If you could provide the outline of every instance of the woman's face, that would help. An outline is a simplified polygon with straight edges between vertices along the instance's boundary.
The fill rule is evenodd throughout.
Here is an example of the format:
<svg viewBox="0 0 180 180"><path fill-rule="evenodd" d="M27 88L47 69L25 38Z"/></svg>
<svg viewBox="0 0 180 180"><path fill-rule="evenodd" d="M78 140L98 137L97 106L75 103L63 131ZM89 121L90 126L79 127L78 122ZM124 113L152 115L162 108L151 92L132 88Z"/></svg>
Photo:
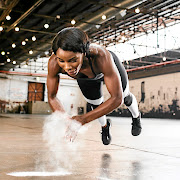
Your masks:
<svg viewBox="0 0 180 180"><path fill-rule="evenodd" d="M61 68L71 76L73 77L77 75L79 72L83 63L83 53L78 53L80 52L75 53L71 51L65 51L60 48L59 48L56 53L56 58L58 63Z"/></svg>

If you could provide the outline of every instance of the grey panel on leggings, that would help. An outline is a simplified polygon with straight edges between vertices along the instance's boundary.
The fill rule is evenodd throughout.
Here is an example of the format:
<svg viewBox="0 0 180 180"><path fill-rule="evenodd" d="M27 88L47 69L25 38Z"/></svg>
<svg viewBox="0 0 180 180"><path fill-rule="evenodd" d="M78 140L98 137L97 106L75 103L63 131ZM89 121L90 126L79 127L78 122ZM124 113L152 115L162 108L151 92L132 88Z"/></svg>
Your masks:
<svg viewBox="0 0 180 180"><path fill-rule="evenodd" d="M123 90L124 91L126 87L128 80L127 72L126 71L122 63L119 59L113 52L109 51L111 54L114 60L115 64L116 65L121 77L122 84Z"/></svg>

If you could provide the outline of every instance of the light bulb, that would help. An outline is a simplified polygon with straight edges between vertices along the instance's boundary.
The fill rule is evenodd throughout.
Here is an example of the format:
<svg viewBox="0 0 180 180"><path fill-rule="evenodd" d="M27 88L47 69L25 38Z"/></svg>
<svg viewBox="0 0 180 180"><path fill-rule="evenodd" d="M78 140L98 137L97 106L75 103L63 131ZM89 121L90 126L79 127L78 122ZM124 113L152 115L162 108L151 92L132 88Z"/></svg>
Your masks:
<svg viewBox="0 0 180 180"><path fill-rule="evenodd" d="M106 15L102 15L102 19L105 20L106 19Z"/></svg>
<svg viewBox="0 0 180 180"><path fill-rule="evenodd" d="M11 18L8 14L6 17L7 20L10 20Z"/></svg>
<svg viewBox="0 0 180 180"><path fill-rule="evenodd" d="M3 51L0 53L3 55L5 55L5 52Z"/></svg>
<svg viewBox="0 0 180 180"><path fill-rule="evenodd" d="M33 51L31 50L30 49L29 54L33 54Z"/></svg>
<svg viewBox="0 0 180 180"><path fill-rule="evenodd" d="M56 15L56 18L59 19L60 19L60 15Z"/></svg>
<svg viewBox="0 0 180 180"><path fill-rule="evenodd" d="M44 28L48 29L49 28L49 24L45 23L47 24L44 24Z"/></svg>
<svg viewBox="0 0 180 180"><path fill-rule="evenodd" d="M136 13L140 13L140 9L138 8L136 8L135 11Z"/></svg>
<svg viewBox="0 0 180 180"><path fill-rule="evenodd" d="M3 27L1 25L0 27L0 31L3 31Z"/></svg>
<svg viewBox="0 0 180 180"><path fill-rule="evenodd" d="M72 26L73 25L77 22L73 19L72 21L71 21Z"/></svg>
<svg viewBox="0 0 180 180"><path fill-rule="evenodd" d="M15 31L19 32L18 31L20 30L19 27L15 27Z"/></svg>
<svg viewBox="0 0 180 180"><path fill-rule="evenodd" d="M26 45L26 42L24 41L22 41L22 45Z"/></svg>
<svg viewBox="0 0 180 180"><path fill-rule="evenodd" d="M166 57L164 55L163 60L164 61L166 61Z"/></svg>
<svg viewBox="0 0 180 180"><path fill-rule="evenodd" d="M34 35L32 38L32 41L36 41L36 37Z"/></svg>
<svg viewBox="0 0 180 180"><path fill-rule="evenodd" d="M15 42L14 44L13 42L12 47L15 48L16 46Z"/></svg>

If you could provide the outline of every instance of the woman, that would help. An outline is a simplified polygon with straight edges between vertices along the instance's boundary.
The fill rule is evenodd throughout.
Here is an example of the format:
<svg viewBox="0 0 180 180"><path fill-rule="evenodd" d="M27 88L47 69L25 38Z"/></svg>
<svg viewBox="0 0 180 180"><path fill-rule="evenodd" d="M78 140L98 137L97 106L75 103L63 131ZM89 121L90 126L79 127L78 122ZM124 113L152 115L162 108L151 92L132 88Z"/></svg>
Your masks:
<svg viewBox="0 0 180 180"><path fill-rule="evenodd" d="M88 37L85 32L79 29L74 27L70 27L62 30L57 34L53 42L52 47L54 53L51 57L48 64L48 74L47 79L48 95L49 103L53 111L65 112L64 108L60 102L56 97L59 81L59 73L67 74L69 76L77 80L79 86L87 102L91 104L93 110L83 115L74 116L71 118L79 122L83 125L92 121L98 118L102 128L102 140L104 145L108 145L111 141L111 136L109 131L110 125L110 121L106 119L106 115L123 103L127 106L132 115L132 135L135 136L139 135L141 132L140 115L137 102L135 96L129 92L129 87L127 75L126 71L122 64L118 58L114 53L107 50L103 47L99 45L94 44L90 44ZM102 90L103 80L110 94L110 98L104 102L102 92Z"/></svg>

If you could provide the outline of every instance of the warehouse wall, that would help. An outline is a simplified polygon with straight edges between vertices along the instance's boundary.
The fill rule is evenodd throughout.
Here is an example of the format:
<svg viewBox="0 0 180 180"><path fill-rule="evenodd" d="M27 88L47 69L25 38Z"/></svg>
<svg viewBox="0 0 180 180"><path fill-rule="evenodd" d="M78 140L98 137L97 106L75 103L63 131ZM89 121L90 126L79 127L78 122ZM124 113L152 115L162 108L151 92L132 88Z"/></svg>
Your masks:
<svg viewBox="0 0 180 180"><path fill-rule="evenodd" d="M168 116L170 115L179 118L180 106L180 79L180 72L169 74L143 78L132 80L129 81L130 86L130 90L136 97L139 104L139 108L144 116L155 116L153 117L162 116ZM35 77L25 77L9 76L7 77L0 78L0 87L1 91L0 96L1 107L0 112L15 112L19 111L19 106L23 106L27 101L28 89L28 81L35 81ZM59 90L57 95L60 100L69 114L74 114L86 112L86 102L83 97L81 92L75 80L67 80L61 79ZM124 115L126 116L128 112L126 107L123 105L113 112L112 115ZM104 84L104 98L108 100L109 94ZM45 88L45 97L44 102L48 102L47 97L47 88ZM41 78L39 82L46 83L46 78ZM144 101L142 94L144 89ZM144 88L142 88L142 84L144 84ZM47 111L49 112L50 107Z"/></svg>
<svg viewBox="0 0 180 180"><path fill-rule="evenodd" d="M51 113L51 110L47 102L48 102L47 93L47 88L45 84L44 100L44 104L43 102L35 102L29 103L27 102L28 94L28 82L36 82L36 78L34 77L25 77L14 75L7 75L5 76L0 78L0 90L1 88L0 97L0 112L3 113L11 112L12 113L20 113L20 111L22 111L21 113L29 112L30 113ZM74 80L65 79L61 79L59 90L57 96L60 99L66 110L69 114L78 114L82 113L86 111L86 103L79 89L76 81ZM46 83L46 77L42 77L37 81L41 83ZM24 110L26 112L23 112L23 108Z"/></svg>
<svg viewBox="0 0 180 180"><path fill-rule="evenodd" d="M27 100L28 83L26 81L22 81L13 79L6 79L0 78L0 87L1 91L0 96L0 112L9 112L7 111L13 112L20 111L20 107L25 105L25 103Z"/></svg>
<svg viewBox="0 0 180 180"><path fill-rule="evenodd" d="M143 78L132 80L131 79L129 83L130 85L130 90L136 97L139 104L139 108L142 113L146 116L152 116L157 117L158 114L163 117L164 116L171 116L171 115L175 117L180 118L180 72L176 72L178 73L174 73L156 76ZM116 109L116 110L115 114L117 113L116 112L122 114L126 108L124 104L120 109ZM144 87L143 89L143 85L144 83ZM144 94L143 96L143 92L144 90ZM143 98L144 95L144 100Z"/></svg>
<svg viewBox="0 0 180 180"><path fill-rule="evenodd" d="M59 98L63 105L66 111L71 115L78 114L82 114L80 113L86 112L86 102L77 84L76 80L67 80L63 83L61 80L62 84L61 82L57 95L58 99Z"/></svg>

